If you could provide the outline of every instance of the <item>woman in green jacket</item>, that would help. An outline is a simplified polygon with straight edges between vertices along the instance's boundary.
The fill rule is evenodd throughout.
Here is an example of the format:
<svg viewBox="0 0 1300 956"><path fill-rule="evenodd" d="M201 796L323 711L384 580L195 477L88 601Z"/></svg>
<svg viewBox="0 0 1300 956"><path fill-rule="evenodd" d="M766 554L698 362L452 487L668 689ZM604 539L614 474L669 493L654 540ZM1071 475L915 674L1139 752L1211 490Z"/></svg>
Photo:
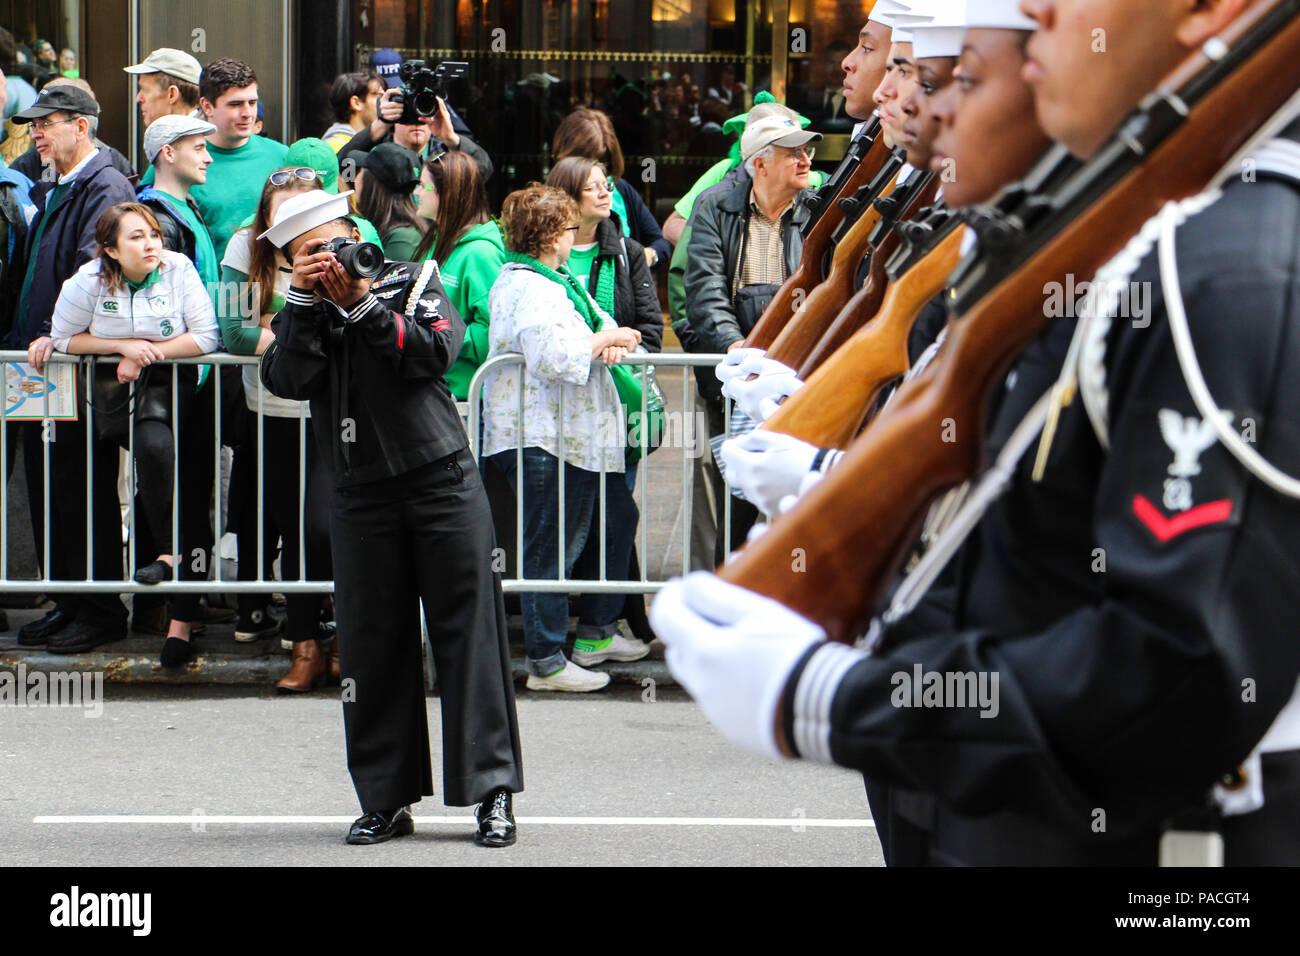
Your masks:
<svg viewBox="0 0 1300 956"><path fill-rule="evenodd" d="M489 293L505 261L505 249L500 228L489 217L485 184L475 161L458 151L435 152L425 163L420 178L418 214L432 224L415 253L415 262L432 257L439 265L442 281L451 303L466 325L466 334L458 358L444 377L456 400L465 401L471 378L488 355ZM455 201L441 202L443 197L455 197Z"/></svg>

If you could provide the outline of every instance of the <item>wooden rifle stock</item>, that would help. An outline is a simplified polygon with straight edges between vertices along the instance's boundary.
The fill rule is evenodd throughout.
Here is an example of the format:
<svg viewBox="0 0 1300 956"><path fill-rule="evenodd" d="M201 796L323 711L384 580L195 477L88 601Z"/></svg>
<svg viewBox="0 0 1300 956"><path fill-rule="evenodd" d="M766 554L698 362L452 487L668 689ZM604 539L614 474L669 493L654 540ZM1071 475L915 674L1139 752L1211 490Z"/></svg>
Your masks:
<svg viewBox="0 0 1300 956"><path fill-rule="evenodd" d="M907 555L929 505L947 488L974 475L984 460L982 427L989 394L1011 363L1051 322L1044 307L1044 286L1070 274L1093 276L1167 201L1197 194L1295 92L1295 64L1300 61L1300 0L1278 0L1248 9L1223 34L1228 52L1212 61L1199 51L1150 98L1112 141L1055 194L1060 203L1049 218L1027 226L1027 244L1011 250L1019 264L972 286L965 302L961 282L955 289L949 338L932 365L903 388L831 473L718 572L723 579L776 599L824 627L830 639L851 643L860 633ZM974 262L994 262L986 249Z"/></svg>
<svg viewBox="0 0 1300 956"><path fill-rule="evenodd" d="M836 244L830 274L799 304L790 320L767 349L767 358L796 368L825 333L848 300L853 297L857 271L870 246L870 239L881 219L882 213L873 201L862 213L845 236ZM889 196L898 185L896 176L885 188L880 196Z"/></svg>
<svg viewBox="0 0 1300 956"><path fill-rule="evenodd" d="M845 216L845 211L839 202L854 196L859 189L870 183L887 161L892 151L885 143L883 135L878 137L835 199L821 216L805 238L798 267L778 290L746 339L746 346L765 349L771 345L795 311L795 302L809 295L816 286L824 280L826 255Z"/></svg>
<svg viewBox="0 0 1300 956"><path fill-rule="evenodd" d="M868 275L862 286L843 308L830 327L798 367L798 377L805 381L832 355L881 310L889 282L886 265L902 243L897 228L892 228L873 252ZM912 200L897 222L909 221L933 202L940 185L938 177L932 177Z"/></svg>
<svg viewBox="0 0 1300 956"><path fill-rule="evenodd" d="M946 287L947 281L959 261L965 226L952 230L925 258L890 285L880 312L862 327L777 410L761 427L788 434L820 447L847 448L860 429L875 399L887 384L908 370L907 336L924 307Z"/></svg>

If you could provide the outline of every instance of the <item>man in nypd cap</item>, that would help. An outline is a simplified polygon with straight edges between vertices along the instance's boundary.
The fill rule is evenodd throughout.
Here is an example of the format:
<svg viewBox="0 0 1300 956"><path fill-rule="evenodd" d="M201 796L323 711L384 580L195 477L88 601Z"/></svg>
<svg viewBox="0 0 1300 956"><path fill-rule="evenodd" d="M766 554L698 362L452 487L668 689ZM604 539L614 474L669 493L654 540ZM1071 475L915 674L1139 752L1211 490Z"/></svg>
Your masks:
<svg viewBox="0 0 1300 956"><path fill-rule="evenodd" d="M493 569L494 533L488 503L460 418L443 376L459 353L465 325L448 301L435 263L386 262L374 279L356 278L325 245L338 238L360 239L348 212L348 193L313 191L291 197L281 205L265 237L293 264L291 288L271 327L276 339L262 356L261 380L275 395L310 402L315 437L336 478L331 527L348 765L363 812L350 829L346 842L367 845L414 832L409 805L433 793L421 652L420 607L422 602L439 679L442 706L444 803L455 806L477 804L477 844L508 847L516 838L511 795L523 789L520 747L500 581Z"/></svg>

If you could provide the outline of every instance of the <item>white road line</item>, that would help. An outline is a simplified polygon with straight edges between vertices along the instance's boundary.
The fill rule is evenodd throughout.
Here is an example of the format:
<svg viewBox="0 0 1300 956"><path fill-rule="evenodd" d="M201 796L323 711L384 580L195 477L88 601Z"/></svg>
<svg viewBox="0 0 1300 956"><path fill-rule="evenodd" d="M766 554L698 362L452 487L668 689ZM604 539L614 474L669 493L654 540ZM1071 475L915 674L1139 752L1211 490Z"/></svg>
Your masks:
<svg viewBox="0 0 1300 956"><path fill-rule="evenodd" d="M516 818L519 825L727 827L828 828L875 828L873 820L789 817L783 818L675 817L593 817L524 816ZM34 824L126 824L130 825L173 824L192 825L200 822L204 824L349 824L355 818L344 816L235 815L195 813L187 815L43 815L32 818ZM415 823L427 825L475 824L473 815L460 816L415 816Z"/></svg>

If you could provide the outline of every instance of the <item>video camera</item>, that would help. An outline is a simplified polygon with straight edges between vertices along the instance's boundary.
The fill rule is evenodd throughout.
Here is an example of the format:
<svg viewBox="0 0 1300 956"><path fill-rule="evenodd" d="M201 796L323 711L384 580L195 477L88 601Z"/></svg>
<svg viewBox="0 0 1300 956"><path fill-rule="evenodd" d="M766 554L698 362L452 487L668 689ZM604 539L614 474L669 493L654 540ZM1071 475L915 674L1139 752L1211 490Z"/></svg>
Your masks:
<svg viewBox="0 0 1300 956"><path fill-rule="evenodd" d="M406 125L413 125L421 119L438 113L437 97L446 100L449 82L464 75L468 69L468 63L463 61L442 61L435 69L429 69L424 60L409 60L402 63L399 69L399 75L404 84L401 91L394 99L404 104L404 110L397 122Z"/></svg>

